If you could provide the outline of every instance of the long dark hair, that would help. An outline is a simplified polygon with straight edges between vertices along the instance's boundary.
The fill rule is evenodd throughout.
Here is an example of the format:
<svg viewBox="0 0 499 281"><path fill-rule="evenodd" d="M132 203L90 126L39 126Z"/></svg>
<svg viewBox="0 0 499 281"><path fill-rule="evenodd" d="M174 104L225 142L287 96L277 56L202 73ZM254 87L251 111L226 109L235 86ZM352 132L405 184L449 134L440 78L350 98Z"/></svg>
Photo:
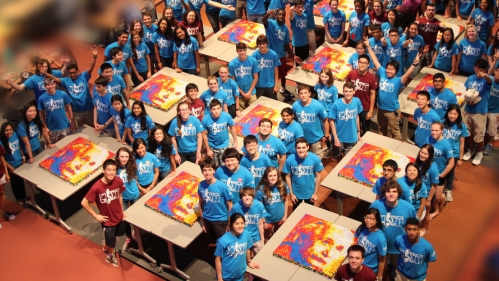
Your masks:
<svg viewBox="0 0 499 281"><path fill-rule="evenodd" d="M188 33L186 28L182 25L179 25L175 27L174 32L174 41L177 47L181 47L179 46L183 43L181 42L184 41L184 44L187 45L191 44L191 39L189 34ZM177 30L179 30L179 29L183 30L185 34L185 36L184 40L180 39L177 35Z"/></svg>
<svg viewBox="0 0 499 281"><path fill-rule="evenodd" d="M169 40L172 40L173 38L173 32L171 23L164 17L162 17L158 22L158 27L156 31L158 34L164 37ZM166 22L166 28L165 32L162 32L159 26L163 20L164 21Z"/></svg>
<svg viewBox="0 0 499 281"><path fill-rule="evenodd" d="M285 202L287 196L287 192L283 181L280 174L275 167L271 166L267 167L258 185L259 187L260 185L264 193L267 198L271 198L271 186L268 180L268 174L273 171L276 171L278 179L275 185L277 188L280 194L283 201Z"/></svg>
<svg viewBox="0 0 499 281"><path fill-rule="evenodd" d="M451 50L455 42L454 33L453 29L451 28L445 28L443 32L442 33L442 39L439 41L438 46L439 48L442 44L446 44L446 48L449 52ZM451 34L451 39L448 41L450 42L445 42L444 37L445 36L443 36L446 31L449 31Z"/></svg>
<svg viewBox="0 0 499 281"><path fill-rule="evenodd" d="M29 137L29 125L30 121L27 120L26 114L29 109L29 108L34 107L36 111L36 115L34 119L32 120L35 124L40 132L41 133L44 127L44 126L39 116L37 107L34 101L32 102L31 102L26 105L19 111L22 117L23 122L27 133ZM21 125L20 123L18 126Z"/></svg>
<svg viewBox="0 0 499 281"><path fill-rule="evenodd" d="M129 157L128 161L125 166L125 170L126 168L128 182L131 182L133 178L134 180L136 177L136 173L137 169L134 154L126 147L122 147L116 152L116 156L115 156L117 164L120 166L119 157L120 153L123 152L128 153Z"/></svg>
<svg viewBox="0 0 499 281"><path fill-rule="evenodd" d="M398 29L402 27L401 26L401 25L398 13L396 9L392 9L388 11L387 12L387 19L388 17L388 13L392 12L393 14L394 12L395 18L393 26L395 28L397 28L397 30L399 33Z"/></svg>
<svg viewBox="0 0 499 281"><path fill-rule="evenodd" d="M161 142L162 147L161 152L161 156L164 158L169 158L171 154L172 150L172 144L171 140L166 133L163 127L159 125L153 128L148 138L148 146L147 151L153 154L156 152L158 145L157 141L155 140L154 133L159 130L161 130L162 131L164 136L162 141Z"/></svg>
<svg viewBox="0 0 499 281"><path fill-rule="evenodd" d="M462 115L460 107L458 104L453 104L449 106L444 117L444 127L448 129L452 127L452 123L449 118L448 115L450 111L455 110L458 114L458 116L455 122L459 129L462 129Z"/></svg>
<svg viewBox="0 0 499 281"><path fill-rule="evenodd" d="M132 55L134 60L138 60L138 57L136 47L138 47L142 42L142 37L141 37L139 32L135 31L131 31L130 34L131 38L130 45L132 51ZM140 39L139 43L136 46L135 44L133 40L133 39L135 35L138 35Z"/></svg>
<svg viewBox="0 0 499 281"><path fill-rule="evenodd" d="M140 37L143 38L144 36L144 29L142 25L139 20L135 19L130 23L129 30L130 34L134 31L134 27L136 23L140 23L141 25L141 30L139 32ZM132 38L133 40L133 37Z"/></svg>
<svg viewBox="0 0 499 281"><path fill-rule="evenodd" d="M173 28L177 26L178 24L178 22L174 15L174 12L172 7L170 7L166 6L163 11L162 16L163 14L163 18L164 18L169 22L171 27ZM165 15L166 10L171 10L172 12L172 17L171 21L168 20ZM159 27L159 24L158 25Z"/></svg>
<svg viewBox="0 0 499 281"><path fill-rule="evenodd" d="M136 153L136 151L141 144L145 146L147 149L147 144L145 140L142 138L137 138L135 139L134 140L134 141L132 145L133 152Z"/></svg>
<svg viewBox="0 0 499 281"><path fill-rule="evenodd" d="M499 29L498 29L495 34L492 45L494 47L492 48L499 49L499 41L498 37Z"/></svg>
<svg viewBox="0 0 499 281"><path fill-rule="evenodd" d="M121 95L113 95L111 98L111 105L112 105L114 101L118 101L122 104L122 108L119 113L120 115L120 119L123 124L126 122L125 117L125 106L122 98Z"/></svg>
<svg viewBox="0 0 499 281"><path fill-rule="evenodd" d="M177 120L178 134L181 138L183 133L181 129L182 127L182 118L180 114L180 107L183 105L187 105L188 107L188 103L185 101L183 101L178 104L176 110L177 108Z"/></svg>
<svg viewBox="0 0 499 281"><path fill-rule="evenodd" d="M48 67L47 69L47 73L52 74L52 69L50 64L48 60L46 59L40 58L35 56L35 57L32 58L32 63L35 64L36 64L36 68L35 73L39 75L40 75L39 68L38 70L38 65L42 65L46 63Z"/></svg>
<svg viewBox="0 0 499 281"><path fill-rule="evenodd" d="M5 150L8 154L12 154L12 151L9 144L7 136L6 137L5 132L8 126L10 126L14 131L14 126L9 122L7 121L2 124L0 128L0 140Z"/></svg>
<svg viewBox="0 0 499 281"><path fill-rule="evenodd" d="M131 112L133 116L138 117L141 119L141 130L144 131L147 129L146 118L147 114L145 108L145 107L142 101L135 101L132 106L132 112ZM140 106L142 110L139 116L135 116L135 115L133 112L133 108L135 105L139 105Z"/></svg>
<svg viewBox="0 0 499 281"><path fill-rule="evenodd" d="M189 25L187 18L188 14L191 12L193 12L195 16L195 18L192 24L193 25L199 25L200 19L198 13L193 10L189 10L185 12L182 17L182 24L186 26Z"/></svg>
<svg viewBox="0 0 499 281"><path fill-rule="evenodd" d="M406 177L407 175L407 171L409 167L414 167L418 172L417 176L415 180L415 185L414 194L415 196L417 192L419 192L422 186L422 174L415 162L411 162L406 165L405 169Z"/></svg>
<svg viewBox="0 0 499 281"><path fill-rule="evenodd" d="M415 165L420 169L421 175L426 175L427 171L429 170L434 159L434 148L432 144L426 144L421 147L421 149L416 158ZM425 162L420 159L420 152L423 148L427 150L428 154L428 158Z"/></svg>
<svg viewBox="0 0 499 281"><path fill-rule="evenodd" d="M382 229L383 225L380 214L379 210L375 208L370 208L365 212L364 217L368 215L374 215L374 216L376 220L376 227L380 230ZM356 231L356 233L357 235L361 233L364 229L368 228L365 222L365 220L364 218L361 222L361 224Z"/></svg>

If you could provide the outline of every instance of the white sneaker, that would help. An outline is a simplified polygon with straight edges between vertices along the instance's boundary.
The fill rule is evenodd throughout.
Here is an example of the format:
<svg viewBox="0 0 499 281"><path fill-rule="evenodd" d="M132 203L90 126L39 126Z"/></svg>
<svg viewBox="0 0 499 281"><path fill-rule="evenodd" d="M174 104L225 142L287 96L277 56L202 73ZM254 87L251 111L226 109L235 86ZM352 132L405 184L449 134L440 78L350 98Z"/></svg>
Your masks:
<svg viewBox="0 0 499 281"><path fill-rule="evenodd" d="M480 165L481 162L483 158L483 152L478 152L474 158L472 162L473 165Z"/></svg>
<svg viewBox="0 0 499 281"><path fill-rule="evenodd" d="M465 161L469 161L472 157L474 153L474 151L469 149L468 149L464 156L463 155L463 160Z"/></svg>
<svg viewBox="0 0 499 281"><path fill-rule="evenodd" d="M453 200L453 198L452 191L447 189L444 191L447 203L448 202L452 202Z"/></svg>

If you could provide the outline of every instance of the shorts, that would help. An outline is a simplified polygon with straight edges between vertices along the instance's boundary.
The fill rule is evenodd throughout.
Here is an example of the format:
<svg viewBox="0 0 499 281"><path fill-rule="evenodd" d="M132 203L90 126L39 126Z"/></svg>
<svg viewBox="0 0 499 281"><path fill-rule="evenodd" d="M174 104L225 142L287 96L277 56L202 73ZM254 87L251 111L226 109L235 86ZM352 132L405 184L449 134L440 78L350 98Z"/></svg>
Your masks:
<svg viewBox="0 0 499 281"><path fill-rule="evenodd" d="M332 143L333 152L333 156L337 159L341 158L342 155L347 155L348 152L354 147L356 143L347 143L341 142L340 145L340 147L336 147L333 142L333 145Z"/></svg>
<svg viewBox="0 0 499 281"><path fill-rule="evenodd" d="M245 99L244 97L240 96L239 98L239 102L241 110L245 109L251 105L257 99L256 94L252 94L249 99Z"/></svg>
<svg viewBox="0 0 499 281"><path fill-rule="evenodd" d="M70 134L70 128L68 128L66 129L60 130L50 131L50 141L53 145L54 144L65 137Z"/></svg>
<svg viewBox="0 0 499 281"><path fill-rule="evenodd" d="M320 140L315 143L311 144L309 144L309 151L317 155L320 159L321 161L324 157L324 152L328 149L327 146L327 145L322 146L322 141Z"/></svg>
<svg viewBox="0 0 499 281"><path fill-rule="evenodd" d="M487 113L487 134L492 137L494 137L495 136L497 132L497 128L499 124L498 120L499 116L499 113Z"/></svg>
<svg viewBox="0 0 499 281"><path fill-rule="evenodd" d="M416 281L416 279L410 279L401 274L397 268L395 276L395 281ZM421 280L422 281L426 281L426 277L425 279Z"/></svg>
<svg viewBox="0 0 499 281"><path fill-rule="evenodd" d="M444 186L447 181L447 176L443 177L445 178L439 178L439 184L438 182L437 186Z"/></svg>
<svg viewBox="0 0 499 281"><path fill-rule="evenodd" d="M5 174L0 178L0 185L2 185L6 183L6 179Z"/></svg>
<svg viewBox="0 0 499 281"><path fill-rule="evenodd" d="M228 221L209 221L203 218L203 222L206 230L209 235L216 240L225 234L227 229Z"/></svg>
<svg viewBox="0 0 499 281"><path fill-rule="evenodd" d="M120 221L117 225L113 226L108 226L102 225L101 224L104 237L105 245L110 248L115 248L116 246L116 237L125 235L125 230L123 221Z"/></svg>
<svg viewBox="0 0 499 281"><path fill-rule="evenodd" d="M263 243L260 241L256 242L254 242L252 247L249 249L256 255L263 247Z"/></svg>
<svg viewBox="0 0 499 281"><path fill-rule="evenodd" d="M477 143L481 143L484 139L485 130L487 118L487 114L473 113L469 113L465 112L463 115L463 120L465 123L470 133L473 137L474 142Z"/></svg>

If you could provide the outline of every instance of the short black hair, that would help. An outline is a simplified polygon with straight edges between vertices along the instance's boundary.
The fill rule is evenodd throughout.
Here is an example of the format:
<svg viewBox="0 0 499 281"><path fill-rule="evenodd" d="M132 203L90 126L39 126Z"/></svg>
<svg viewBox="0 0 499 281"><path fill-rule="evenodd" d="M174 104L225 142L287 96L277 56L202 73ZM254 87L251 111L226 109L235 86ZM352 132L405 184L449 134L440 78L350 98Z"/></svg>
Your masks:
<svg viewBox="0 0 499 281"><path fill-rule="evenodd" d="M69 64L66 69L68 70L66 71L72 70L70 69L74 69L78 71L79 70L77 64L71 63L73 64Z"/></svg>
<svg viewBox="0 0 499 281"><path fill-rule="evenodd" d="M362 258L364 258L365 254L365 250L363 246L357 244L350 246L347 250L347 255L352 251L361 252Z"/></svg>
<svg viewBox="0 0 499 281"><path fill-rule="evenodd" d="M396 161L392 159L388 159L383 163L382 167L392 167L396 173L397 169L398 171L398 165Z"/></svg>
<svg viewBox="0 0 499 281"><path fill-rule="evenodd" d="M110 63L106 62L104 63L100 66L101 73L102 72L103 72L107 69L111 68L112 70L112 67Z"/></svg>
<svg viewBox="0 0 499 281"><path fill-rule="evenodd" d="M419 91L417 94L417 96L424 96L426 97L428 101L432 98L431 97L428 91Z"/></svg>
<svg viewBox="0 0 499 281"><path fill-rule="evenodd" d="M107 86L109 82L109 80L101 75L95 80L94 84L96 85Z"/></svg>
<svg viewBox="0 0 499 281"><path fill-rule="evenodd" d="M483 69L487 69L488 68L488 64L487 60L481 58L477 60L474 65L475 67Z"/></svg>
<svg viewBox="0 0 499 281"><path fill-rule="evenodd" d="M394 67L396 72L398 72L400 65L400 63L398 61L394 60L390 60L389 62L388 60L387 66L390 65Z"/></svg>
<svg viewBox="0 0 499 281"><path fill-rule="evenodd" d="M370 59L368 55L364 54L363 54L358 57L358 61L360 61L361 58L366 59L368 61L368 65L369 64L371 60Z"/></svg>
<svg viewBox="0 0 499 281"><path fill-rule="evenodd" d="M406 228L408 225L416 225L419 229L420 225L420 221L417 218L413 217L406 219L406 226L405 224Z"/></svg>
<svg viewBox="0 0 499 281"><path fill-rule="evenodd" d="M110 50L110 54L113 59L119 52L123 52L122 49L123 48L118 47L114 47Z"/></svg>
<svg viewBox="0 0 499 281"><path fill-rule="evenodd" d="M441 79L445 82L446 79L443 73L439 72L440 73L436 73L433 77L433 80L437 79Z"/></svg>
<svg viewBox="0 0 499 281"><path fill-rule="evenodd" d="M254 143L258 143L258 138L257 140L256 136L252 135L248 135L244 137L243 141L243 145L246 146L247 144Z"/></svg>
<svg viewBox="0 0 499 281"><path fill-rule="evenodd" d="M210 109L216 106L222 106L220 101L217 99L212 99L209 104L209 107Z"/></svg>
<svg viewBox="0 0 499 281"><path fill-rule="evenodd" d="M214 170L216 169L216 165L214 161L212 159L208 158L203 160L199 164L202 171L205 168L212 168Z"/></svg>
<svg viewBox="0 0 499 281"><path fill-rule="evenodd" d="M240 156L238 151L234 148L228 148L223 152L222 157L222 161L226 161L224 160L231 158L235 158L239 161L240 160Z"/></svg>
<svg viewBox="0 0 499 281"><path fill-rule="evenodd" d="M103 166L103 170L104 170L108 167L106 166L112 165L116 167L117 167L117 164L115 160L113 159L108 159L104 161Z"/></svg>

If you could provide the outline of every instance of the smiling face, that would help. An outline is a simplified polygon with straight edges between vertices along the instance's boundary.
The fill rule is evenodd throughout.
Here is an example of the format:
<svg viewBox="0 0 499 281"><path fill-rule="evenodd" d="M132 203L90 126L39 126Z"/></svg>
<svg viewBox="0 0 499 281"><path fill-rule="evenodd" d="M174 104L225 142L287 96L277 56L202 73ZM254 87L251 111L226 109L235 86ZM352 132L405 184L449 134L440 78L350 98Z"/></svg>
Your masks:
<svg viewBox="0 0 499 281"><path fill-rule="evenodd" d="M71 80L76 80L78 76L78 70L74 68L71 68L70 70L69 68L67 72L69 77Z"/></svg>
<svg viewBox="0 0 499 281"><path fill-rule="evenodd" d="M239 165L239 162L237 158L226 158L224 161L225 166L226 166L229 171L234 172L238 169Z"/></svg>
<svg viewBox="0 0 499 281"><path fill-rule="evenodd" d="M121 150L117 158L118 158L119 163L122 167L126 166L127 163L129 159L129 154L125 151Z"/></svg>
<svg viewBox="0 0 499 281"><path fill-rule="evenodd" d="M290 124L293 119L293 115L288 114L287 112L283 112L281 115L282 120L287 124Z"/></svg>
<svg viewBox="0 0 499 281"><path fill-rule="evenodd" d="M213 168L211 167L203 167L202 172L203 175L206 180L209 181L213 179L214 172L215 172Z"/></svg>
<svg viewBox="0 0 499 281"><path fill-rule="evenodd" d="M411 181L415 181L419 174L419 170L416 167L412 166L408 166L406 170L406 174L407 176Z"/></svg>
<svg viewBox="0 0 499 281"><path fill-rule="evenodd" d="M397 188L391 188L385 192L386 202L395 203L398 199L398 193Z"/></svg>
<svg viewBox="0 0 499 281"><path fill-rule="evenodd" d="M285 20L285 14L284 10L281 10L277 12L276 16L276 20L278 23L279 24L284 24Z"/></svg>
<svg viewBox="0 0 499 281"><path fill-rule="evenodd" d="M395 19L396 21L396 16L393 11L389 11L387 15L388 20L392 26L393 24L394 26Z"/></svg>
<svg viewBox="0 0 499 281"><path fill-rule="evenodd" d="M358 55L361 55L366 53L366 50L362 44L360 44L355 47L357 48L355 48Z"/></svg>
<svg viewBox="0 0 499 281"><path fill-rule="evenodd" d="M113 57L116 62L122 62L124 58L123 52L121 51L119 52Z"/></svg>
<svg viewBox="0 0 499 281"><path fill-rule="evenodd" d="M46 90L49 94L54 94L56 91L56 85L54 81L49 81L51 82L46 82L44 83Z"/></svg>
<svg viewBox="0 0 499 281"><path fill-rule="evenodd" d="M351 269L355 271L360 269L361 266L364 259L362 257L362 253L359 251L350 251L350 252L348 255L348 261Z"/></svg>
<svg viewBox="0 0 499 281"><path fill-rule="evenodd" d="M188 24L190 24L194 23L195 19L196 19L196 15L194 11L190 11L187 15L187 20Z"/></svg>
<svg viewBox="0 0 499 281"><path fill-rule="evenodd" d="M163 20L160 20L159 25L160 30L163 32L165 32L167 28L167 21L165 19L161 19Z"/></svg>
<svg viewBox="0 0 499 281"><path fill-rule="evenodd" d="M241 199L241 200L243 203L245 207L250 207L252 205L254 197L248 194L244 194Z"/></svg>
<svg viewBox="0 0 499 281"><path fill-rule="evenodd" d="M424 109L428 106L430 102L425 95L417 95L416 102L418 106L419 109Z"/></svg>
<svg viewBox="0 0 499 281"><path fill-rule="evenodd" d="M37 113L36 107L33 105L34 106L30 106L26 112L26 117L28 120L29 121L33 120L36 117Z"/></svg>
<svg viewBox="0 0 499 281"><path fill-rule="evenodd" d="M177 37L181 40L184 40L185 38L185 34L184 30L183 30L180 28L179 27L176 31L176 33Z"/></svg>
<svg viewBox="0 0 499 281"><path fill-rule="evenodd" d="M219 75L222 80L225 81L228 79L228 68L224 67L221 67L219 70Z"/></svg>
<svg viewBox="0 0 499 281"><path fill-rule="evenodd" d="M441 124L432 124L431 129L431 134L434 139L438 140L442 135L442 129L440 125Z"/></svg>
<svg viewBox="0 0 499 281"><path fill-rule="evenodd" d="M236 50L239 58L243 60L245 60L246 59L247 49L238 49Z"/></svg>
<svg viewBox="0 0 499 281"><path fill-rule="evenodd" d="M107 78L110 82L113 75L113 69L111 68L107 68L102 71L102 76L106 78Z"/></svg>
<svg viewBox="0 0 499 281"><path fill-rule="evenodd" d="M135 35L134 35L132 40L135 46L138 46L141 41L141 39L139 35L137 34Z"/></svg>
<svg viewBox="0 0 499 281"><path fill-rule="evenodd" d="M123 46L123 45L127 44L128 40L128 34L124 33L125 34L121 34L118 38L118 41L119 45Z"/></svg>
<svg viewBox="0 0 499 281"><path fill-rule="evenodd" d="M385 71L386 71L386 75L388 78L392 78L395 77L397 71L396 70L394 66L392 65L387 65Z"/></svg>
<svg viewBox="0 0 499 281"><path fill-rule="evenodd" d="M373 37L377 40L379 41L382 37L382 32L378 29L374 30L372 32Z"/></svg>
<svg viewBox="0 0 499 281"><path fill-rule="evenodd" d="M14 131L13 132L13 127L9 125L8 124L5 128L4 132L3 132L6 137L9 138L12 136Z"/></svg>
<svg viewBox="0 0 499 281"><path fill-rule="evenodd" d="M268 50L268 44L264 42L262 42L258 44L259 51L263 53L266 53Z"/></svg>
<svg viewBox="0 0 499 281"><path fill-rule="evenodd" d="M472 26L471 26L467 28L466 35L469 41L470 40L476 40L477 37L475 28Z"/></svg>
<svg viewBox="0 0 499 281"><path fill-rule="evenodd" d="M353 88L345 87L344 86L343 92L345 100L348 102L353 98L355 92Z"/></svg>
<svg viewBox="0 0 499 281"><path fill-rule="evenodd" d="M161 143L162 142L164 138L164 134L162 130L156 130L154 133L154 138L157 143Z"/></svg>
<svg viewBox="0 0 499 281"><path fill-rule="evenodd" d="M486 0L482 0L481 2L480 0L480 7L482 11L487 11L488 9L488 2Z"/></svg>
<svg viewBox="0 0 499 281"><path fill-rule="evenodd" d="M264 137L268 137L272 130L272 124L269 122L262 122L259 126L259 134Z"/></svg>
<svg viewBox="0 0 499 281"><path fill-rule="evenodd" d="M146 26L149 27L152 25L152 20L150 16L146 15L143 16L143 21Z"/></svg>
<svg viewBox="0 0 499 281"><path fill-rule="evenodd" d="M330 2L331 10L336 13L338 10L338 1L334 0Z"/></svg>
<svg viewBox="0 0 499 281"><path fill-rule="evenodd" d="M112 181L115 178L116 174L116 166L114 165L107 165L105 169L103 170L104 176L108 182Z"/></svg>
<svg viewBox="0 0 499 281"><path fill-rule="evenodd" d="M133 30L134 31L140 32L142 30L142 26L140 22L136 22L134 25Z"/></svg>
<svg viewBox="0 0 499 281"><path fill-rule="evenodd" d="M210 79L208 82L209 89L213 92L215 93L218 92L218 80L216 79Z"/></svg>
<svg viewBox="0 0 499 281"><path fill-rule="evenodd" d="M418 25L416 24L411 24L409 27L409 36L411 37L415 37L418 33Z"/></svg>
<svg viewBox="0 0 499 281"><path fill-rule="evenodd" d="M358 67L359 71L363 72L366 71L369 65L369 63L367 59L365 58L360 58L358 61Z"/></svg>
<svg viewBox="0 0 499 281"><path fill-rule="evenodd" d="M303 89L299 91L299 97L303 104L307 103L309 101L311 93L310 92L308 89Z"/></svg>
<svg viewBox="0 0 499 281"><path fill-rule="evenodd" d="M136 104L134 104L132 108L132 111L135 116L139 116L142 112L142 109L140 105Z"/></svg>
<svg viewBox="0 0 499 281"><path fill-rule="evenodd" d="M424 162L424 161L428 160L429 156L429 154L427 148L422 148L419 153L419 156L420 160Z"/></svg>
<svg viewBox="0 0 499 281"><path fill-rule="evenodd" d="M258 143L256 142L251 142L247 144L246 143L245 148L249 155L255 155L255 154L258 150Z"/></svg>
<svg viewBox="0 0 499 281"><path fill-rule="evenodd" d="M146 152L146 148L144 144L140 144L135 151L139 157L141 157L145 156Z"/></svg>
<svg viewBox="0 0 499 281"><path fill-rule="evenodd" d="M267 178L270 186L274 186L277 182L278 181L278 177L277 170L273 170L271 171L267 174Z"/></svg>
<svg viewBox="0 0 499 281"><path fill-rule="evenodd" d="M187 121L190 115L190 111L188 105L184 103L179 106L178 113L183 121Z"/></svg>
<svg viewBox="0 0 499 281"><path fill-rule="evenodd" d="M309 147L307 143L301 142L296 144L296 154L297 154L299 158L303 159L306 158Z"/></svg>
<svg viewBox="0 0 499 281"><path fill-rule="evenodd" d="M166 19L171 20L173 17L173 10L171 9L167 9L164 11L164 15Z"/></svg>
<svg viewBox="0 0 499 281"><path fill-rule="evenodd" d="M237 218L235 222L232 225L231 229L233 233L233 234L238 235L242 234L244 230L245 224L244 220L241 218Z"/></svg>
<svg viewBox="0 0 499 281"><path fill-rule="evenodd" d="M355 9L355 10L358 15L363 13L362 6L361 4L356 2L354 5Z"/></svg>
<svg viewBox="0 0 499 281"><path fill-rule="evenodd" d="M448 112L448 117L451 122L455 123L457 120L459 116L459 112L458 114L457 110L454 109Z"/></svg>
<svg viewBox="0 0 499 281"><path fill-rule="evenodd" d="M198 90L196 89L189 89L187 95L189 99L194 100L196 99L198 94Z"/></svg>
<svg viewBox="0 0 499 281"><path fill-rule="evenodd" d="M323 84L327 84L329 80L329 76L325 73L321 73L320 76L321 81Z"/></svg>
<svg viewBox="0 0 499 281"><path fill-rule="evenodd" d="M380 3L378 2L374 2L373 5L373 10L374 10L376 14L380 14L382 11L382 7Z"/></svg>

